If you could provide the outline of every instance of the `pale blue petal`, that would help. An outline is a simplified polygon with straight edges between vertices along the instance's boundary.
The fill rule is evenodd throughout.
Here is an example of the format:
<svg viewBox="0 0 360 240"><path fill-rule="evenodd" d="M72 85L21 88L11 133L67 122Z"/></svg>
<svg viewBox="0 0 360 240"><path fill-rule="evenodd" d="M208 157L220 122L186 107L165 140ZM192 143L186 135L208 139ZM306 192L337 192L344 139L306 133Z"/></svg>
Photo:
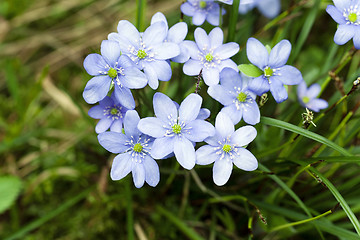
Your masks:
<svg viewBox="0 0 360 240"><path fill-rule="evenodd" d="M332 5L328 5L326 9L326 11L334 20L335 21L339 24L345 24L346 22L346 21L344 17L340 11L336 7Z"/></svg>
<svg viewBox="0 0 360 240"><path fill-rule="evenodd" d="M154 159L153 159L148 155L146 155L144 160L143 164L145 171L145 180L150 186L154 187L159 183L160 179L160 174L158 165Z"/></svg>
<svg viewBox="0 0 360 240"><path fill-rule="evenodd" d="M151 156L156 159L161 159L172 153L174 151L174 147L175 137L162 137L164 138L159 138L155 139L150 153L151 153Z"/></svg>
<svg viewBox="0 0 360 240"><path fill-rule="evenodd" d="M185 40L183 43L189 54L192 59L195 59L199 60L199 56L200 50L197 44L193 41Z"/></svg>
<svg viewBox="0 0 360 240"><path fill-rule="evenodd" d="M148 63L155 71L157 76L159 80L164 81L168 81L171 79L172 73L171 67L169 62L162 60L156 60Z"/></svg>
<svg viewBox="0 0 360 240"><path fill-rule="evenodd" d="M123 119L121 118L118 119L113 121L110 127L110 131L115 132L122 133L122 131Z"/></svg>
<svg viewBox="0 0 360 240"><path fill-rule="evenodd" d="M219 7L217 7L217 10L210 12L206 15L206 21L210 23L210 24L214 26L218 26L220 22ZM225 9L223 9L223 14L225 13Z"/></svg>
<svg viewBox="0 0 360 240"><path fill-rule="evenodd" d="M241 0L240 4L239 5L239 13L241 14L245 14L249 11L252 10L255 6L255 2L249 3L245 3L244 0Z"/></svg>
<svg viewBox="0 0 360 240"><path fill-rule="evenodd" d="M308 95L306 83L307 82L303 81L298 85L297 90L297 94L300 99L301 99L306 96Z"/></svg>
<svg viewBox="0 0 360 240"><path fill-rule="evenodd" d="M257 105L256 101L253 100L250 102L245 103L245 107L246 106L243 110L243 118L245 122L249 124L254 125L260 122L260 113L258 105Z"/></svg>
<svg viewBox="0 0 360 240"><path fill-rule="evenodd" d="M234 87L242 89L242 79L239 73L231 68L224 68L220 73L220 80L221 86L223 86L226 90L230 91L234 91ZM235 97L235 92L234 95ZM227 103L226 105L228 105Z"/></svg>
<svg viewBox="0 0 360 240"><path fill-rule="evenodd" d="M93 76L101 75L104 73L102 72L107 72L107 70L105 67L107 63L101 55L93 53L94 54L89 54L85 59L83 65L88 74L92 75Z"/></svg>
<svg viewBox="0 0 360 240"><path fill-rule="evenodd" d="M229 43L227 43L220 46L214 51L214 55L218 56L220 59L224 60L229 58L235 55L240 49L239 45L237 43L231 42Z"/></svg>
<svg viewBox="0 0 360 240"><path fill-rule="evenodd" d="M201 51L203 51L210 48L210 40L204 29L203 29L199 27L195 30L194 34L195 40L198 47Z"/></svg>
<svg viewBox="0 0 360 240"><path fill-rule="evenodd" d="M123 106L128 109L134 109L135 107L135 101L131 92L130 89L126 88L126 87L115 84L114 88L115 94L115 96L118 102Z"/></svg>
<svg viewBox="0 0 360 240"><path fill-rule="evenodd" d="M215 135L207 138L203 140L205 141L204 142L212 146L217 147L219 146L219 141L222 141L223 140L221 136L219 135L217 131L215 131Z"/></svg>
<svg viewBox="0 0 360 240"><path fill-rule="evenodd" d="M101 55L104 57L111 67L114 67L116 61L117 63L121 53L120 50L120 45L115 41L107 40L103 40L101 44Z"/></svg>
<svg viewBox="0 0 360 240"><path fill-rule="evenodd" d="M347 25L348 24L341 24L343 25L339 25L335 34L334 38L334 42L339 45L343 45L347 42L352 38L353 38L357 29L355 28L359 26L355 26L351 24Z"/></svg>
<svg viewBox="0 0 360 240"><path fill-rule="evenodd" d="M236 63L230 59L225 59L227 60L222 60L219 66L220 73L223 69L227 68L230 68L237 72L239 72L239 71L238 67Z"/></svg>
<svg viewBox="0 0 360 240"><path fill-rule="evenodd" d="M166 129L163 127L165 126L163 122L158 118L152 117L148 117L140 120L137 126L140 131L145 134L151 136L155 138L160 138L166 135Z"/></svg>
<svg viewBox="0 0 360 240"><path fill-rule="evenodd" d="M237 124L241 119L243 115L243 109L241 108L236 108L235 104L232 104L228 106L222 108L220 112L225 114L231 118L233 124Z"/></svg>
<svg viewBox="0 0 360 240"><path fill-rule="evenodd" d="M198 26L202 25L205 21L206 17L206 13L205 13L201 11L197 11L195 12L194 13L194 14L192 18L192 22L193 24Z"/></svg>
<svg viewBox="0 0 360 240"><path fill-rule="evenodd" d="M215 126L217 134L220 135L222 139L225 139L233 134L235 129L234 130L234 125L230 117L226 114L222 112L219 112L215 120Z"/></svg>
<svg viewBox="0 0 360 240"><path fill-rule="evenodd" d="M247 42L246 47L247 56L250 62L256 66L263 70L268 64L269 55L267 50L261 42L254 38L249 38Z"/></svg>
<svg viewBox="0 0 360 240"><path fill-rule="evenodd" d="M195 76L199 75L200 72L203 67L200 61L191 59L190 59L184 64L183 69L184 74L185 74L189 76Z"/></svg>
<svg viewBox="0 0 360 240"><path fill-rule="evenodd" d="M137 49L139 48L138 43L131 43L131 41L124 36L117 33L111 33L108 35L108 39L111 40L115 41L119 44L121 51L122 54L130 54L129 50L129 47L134 47Z"/></svg>
<svg viewBox="0 0 360 240"><path fill-rule="evenodd" d="M328 107L328 105L327 101L326 101L322 99L314 99L312 100L308 103L306 105L307 108L316 112L317 112L322 109L324 109Z"/></svg>
<svg viewBox="0 0 360 240"><path fill-rule="evenodd" d="M354 45L356 49L360 49L360 26L357 26L357 27L353 40Z"/></svg>
<svg viewBox="0 0 360 240"><path fill-rule="evenodd" d="M102 133L109 129L109 128L113 122L113 120L111 118L105 117L101 119L100 120L97 124L95 128L96 133Z"/></svg>
<svg viewBox="0 0 360 240"><path fill-rule="evenodd" d="M208 118L209 118L210 114L210 110L209 110L205 108L201 108L198 115L196 119L204 120Z"/></svg>
<svg viewBox="0 0 360 240"><path fill-rule="evenodd" d="M158 92L154 94L153 100L153 104L155 115L159 118L165 123L169 123L169 118L167 117L171 116L173 119L177 119L178 115L177 112L178 112L176 107L172 100L167 96L162 93Z"/></svg>
<svg viewBox="0 0 360 240"><path fill-rule="evenodd" d="M165 43L157 44L157 45L153 47L152 51L154 54L154 58L160 60L165 60L178 56L180 53L180 49L178 44L170 42L163 42Z"/></svg>
<svg viewBox="0 0 360 240"><path fill-rule="evenodd" d="M280 0L259 0L257 6L258 8L263 15L268 18L273 18L277 16L280 12L281 8L281 5Z"/></svg>
<svg viewBox="0 0 360 240"><path fill-rule="evenodd" d="M247 149L241 148L237 148L237 154L233 154L234 158L232 159L234 164L239 168L246 171L253 171L257 169L258 168L258 164L257 160L253 154L249 151Z"/></svg>
<svg viewBox="0 0 360 240"><path fill-rule="evenodd" d="M124 69L124 76L120 75L120 77L119 78L121 83L126 87L132 89L138 89L142 88L146 86L148 82L146 75L137 68L135 67L130 67L126 69Z"/></svg>
<svg viewBox="0 0 360 240"><path fill-rule="evenodd" d="M137 126L140 120L140 118L136 110L130 110L126 112L124 119L124 130L126 135L128 136L132 136L134 137L140 135L140 132Z"/></svg>
<svg viewBox="0 0 360 240"><path fill-rule="evenodd" d="M117 30L118 32L120 37L126 37L131 44L138 47L139 44L140 34L139 32L133 24L126 20L122 20L118 22Z"/></svg>
<svg viewBox="0 0 360 240"><path fill-rule="evenodd" d="M255 93L260 96L264 93L269 91L270 90L270 86L268 81L263 75L261 76L260 76L251 80L248 85L248 88Z"/></svg>
<svg viewBox="0 0 360 240"><path fill-rule="evenodd" d="M164 14L160 12L158 12L154 14L151 20L151 25L157 22L164 22L166 24L166 28L168 28L168 25L167 20Z"/></svg>
<svg viewBox="0 0 360 240"><path fill-rule="evenodd" d="M207 165L212 163L219 159L219 155L215 153L219 150L216 150L213 146L207 145L205 145L196 150L196 164L201 165Z"/></svg>
<svg viewBox="0 0 360 240"><path fill-rule="evenodd" d="M276 68L281 67L285 65L290 55L291 49L291 43L287 40L283 40L276 44L272 49L270 53L269 59L269 63L268 63L271 68Z"/></svg>
<svg viewBox="0 0 360 240"><path fill-rule="evenodd" d="M212 49L215 49L219 47L223 44L224 37L223 32L220 27L215 27L209 34L210 44Z"/></svg>
<svg viewBox="0 0 360 240"><path fill-rule="evenodd" d="M148 84L152 89L156 90L158 87L159 86L158 77L155 70L150 64L146 64L144 68L144 72L147 77L148 81Z"/></svg>
<svg viewBox="0 0 360 240"><path fill-rule="evenodd" d="M235 99L235 96L229 92L230 91L226 89L221 85L214 85L209 87L207 92L211 97L225 106L232 104Z"/></svg>
<svg viewBox="0 0 360 240"><path fill-rule="evenodd" d="M195 9L192 5L187 2L183 3L180 7L182 13L188 16L193 16L195 13Z"/></svg>
<svg viewBox="0 0 360 240"><path fill-rule="evenodd" d="M136 188L140 188L144 185L145 179L145 171L144 167L142 163L134 163L133 161L132 167L132 171L133 181Z"/></svg>
<svg viewBox="0 0 360 240"><path fill-rule="evenodd" d="M179 44L180 49L180 53L177 57L170 59L174 62L180 63L184 63L189 60L190 56L190 54L187 47L186 41L184 41Z"/></svg>
<svg viewBox="0 0 360 240"><path fill-rule="evenodd" d="M88 114L91 118L98 119L100 119L104 117L104 108L99 105L97 105L89 109Z"/></svg>
<svg viewBox="0 0 360 240"><path fill-rule="evenodd" d="M149 47L161 43L165 40L167 33L167 27L165 23L163 22L156 22L148 27L143 34L142 38L145 45L145 46Z"/></svg>
<svg viewBox="0 0 360 240"><path fill-rule="evenodd" d="M126 55L123 54L119 57L118 62L118 66L119 66L125 69L130 67L134 67L138 68L138 66Z"/></svg>
<svg viewBox="0 0 360 240"><path fill-rule="evenodd" d="M94 77L90 80L88 82L85 87L83 94L83 97L86 102L90 104L93 104L103 99L107 94L110 88L111 80L110 76L105 75L103 76L98 76Z"/></svg>
<svg viewBox="0 0 360 240"><path fill-rule="evenodd" d="M215 85L219 83L219 69L214 67L215 68L204 68L202 72L203 78L206 85L209 86Z"/></svg>
<svg viewBox="0 0 360 240"><path fill-rule="evenodd" d="M204 140L206 138L215 134L215 130L214 126L210 123L206 121L202 120L195 120L186 125L186 129L187 129L184 134L187 139L194 142L200 142Z"/></svg>
<svg viewBox="0 0 360 240"><path fill-rule="evenodd" d="M173 42L178 44L184 40L186 36L188 31L188 27L186 23L184 22L179 22L170 28L168 32L167 39L169 42Z"/></svg>
<svg viewBox="0 0 360 240"><path fill-rule="evenodd" d="M242 147L247 145L251 142L256 138L257 133L256 129L252 126L243 126L245 127L241 127L238 129L232 134L230 139L232 144L236 144L237 146Z"/></svg>
<svg viewBox="0 0 360 240"><path fill-rule="evenodd" d="M128 153L124 153L116 156L113 161L111 169L110 176L112 180L119 180L123 178L129 173L131 172L132 168L132 164L131 155Z"/></svg>
<svg viewBox="0 0 360 240"><path fill-rule="evenodd" d="M274 78L271 78L270 90L274 98L277 103L280 103L284 101L288 98L288 94L286 88L284 87L282 82Z"/></svg>
<svg viewBox="0 0 360 240"><path fill-rule="evenodd" d="M227 155L226 154L225 158L221 159L215 161L213 168L213 180L215 184L219 186L223 186L229 179L232 172L233 164L231 160L229 159Z"/></svg>
<svg viewBox="0 0 360 240"><path fill-rule="evenodd" d="M321 90L321 86L319 84L315 83L316 84L312 84L307 90L306 94L303 95L306 96L310 98L310 99L315 98L318 96Z"/></svg>
<svg viewBox="0 0 360 240"><path fill-rule="evenodd" d="M340 10L344 10L342 9L348 8L351 2L350 0L333 0L335 7L339 9Z"/></svg>
<svg viewBox="0 0 360 240"><path fill-rule="evenodd" d="M129 147L130 146L125 145L127 141L131 141L129 140L131 139L124 134L116 132L105 132L98 135L98 140L101 146L105 148L108 151L114 153L121 153L126 151Z"/></svg>
<svg viewBox="0 0 360 240"><path fill-rule="evenodd" d="M178 138L174 145L174 153L176 158L180 165L186 169L191 170L195 165L196 156L194 147L193 145L188 139L184 138Z"/></svg>
<svg viewBox="0 0 360 240"><path fill-rule="evenodd" d="M278 80L280 80L283 84L288 85L296 85L302 82L303 80L301 72L296 68L292 66L289 65L285 65L285 66L279 68L276 72L272 77L270 77L271 80L275 78Z"/></svg>
<svg viewBox="0 0 360 240"><path fill-rule="evenodd" d="M201 106L202 102L202 98L198 94L192 93L186 97L180 105L179 110L179 122L183 122L187 123L196 119L199 113Z"/></svg>

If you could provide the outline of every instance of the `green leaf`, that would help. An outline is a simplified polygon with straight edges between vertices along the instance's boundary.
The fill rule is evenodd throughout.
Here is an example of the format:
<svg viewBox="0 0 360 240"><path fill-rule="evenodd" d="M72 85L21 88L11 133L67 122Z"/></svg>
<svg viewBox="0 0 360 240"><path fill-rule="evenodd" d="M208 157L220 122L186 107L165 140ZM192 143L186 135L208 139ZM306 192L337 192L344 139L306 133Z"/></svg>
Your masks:
<svg viewBox="0 0 360 240"><path fill-rule="evenodd" d="M261 117L261 123L272 126L281 128L301 135L314 140L320 143L324 144L333 149L337 151L345 156L351 156L353 155L346 150L333 142L324 137L320 135L305 129L299 127L289 123L279 120L271 118L265 117Z"/></svg>
<svg viewBox="0 0 360 240"><path fill-rule="evenodd" d="M18 177L12 176L4 176L0 177L0 213L4 212L6 210L11 206L18 196L22 187L22 183L20 179Z"/></svg>
<svg viewBox="0 0 360 240"><path fill-rule="evenodd" d="M258 77L262 75L263 73L264 72L257 67L251 64L242 64L238 66L238 69L246 75L250 77Z"/></svg>

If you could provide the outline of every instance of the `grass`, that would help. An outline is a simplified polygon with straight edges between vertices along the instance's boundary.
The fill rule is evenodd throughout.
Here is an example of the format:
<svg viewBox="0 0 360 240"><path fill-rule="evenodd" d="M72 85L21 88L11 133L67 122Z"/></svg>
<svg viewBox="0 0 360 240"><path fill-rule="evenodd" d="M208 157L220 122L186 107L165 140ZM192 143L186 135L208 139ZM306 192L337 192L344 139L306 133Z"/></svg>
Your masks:
<svg viewBox="0 0 360 240"><path fill-rule="evenodd" d="M315 115L316 127L303 128L301 115L304 111L296 101L296 87L289 87L289 100L277 105L270 95L268 101L261 109L261 122L256 125L258 136L248 147L260 163L258 171L245 172L234 167L230 180L224 187L218 187L213 183L211 166L197 166L190 172L181 168L173 158L159 161L161 180L156 188L146 186L137 190L133 185L131 176L115 182L108 178L113 156L99 145L94 128L97 123L86 114L90 106L84 102L81 94L89 78L82 65L85 55L99 51L100 42L111 32L116 31L117 21L127 19L142 30L148 26L152 15L158 11L164 12L171 26L180 20L180 1L170 0L143 1L45 0L37 1L5 0L0 3L0 182L3 190L0 194L0 206L7 206L0 216L0 239L265 239L359 239L360 194L359 161L360 157L359 90L351 91L353 82L359 75L360 54L350 42L343 46L336 46L332 40L337 25L325 12L326 6L332 1L308 0L282 1L282 13L273 20L266 19L256 10L241 16L227 5L222 25L227 39L240 43L241 51L233 59L238 64L248 64L245 48L246 40L253 36L272 47L282 39L288 39L294 46L289 63L300 69L307 84L318 83L322 86L322 98L326 99L331 107ZM159 90L179 102L189 93L195 91L196 79L182 74L182 64L173 64L173 76L170 82L160 84ZM142 117L154 115L151 104L154 91L147 87L134 93L137 100L137 109ZM207 95L207 87L202 83L199 94L204 98L203 105L212 111L209 122L214 123L215 116L222 106ZM196 26L191 25L191 19L185 16L184 20L189 26L188 40L192 40ZM206 23L203 27L208 33L213 27ZM3 178L15 181L1 182Z"/></svg>

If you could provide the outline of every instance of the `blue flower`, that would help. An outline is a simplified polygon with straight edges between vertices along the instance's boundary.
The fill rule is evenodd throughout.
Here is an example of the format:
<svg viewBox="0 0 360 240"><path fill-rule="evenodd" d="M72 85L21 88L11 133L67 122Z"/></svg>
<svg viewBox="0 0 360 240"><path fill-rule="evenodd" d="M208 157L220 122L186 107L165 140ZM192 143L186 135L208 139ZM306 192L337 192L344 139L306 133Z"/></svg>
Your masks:
<svg viewBox="0 0 360 240"><path fill-rule="evenodd" d="M271 50L270 55L263 44L254 38L249 38L247 42L247 56L250 62L263 71L263 75L253 79L248 85L249 89L256 93L258 96L270 90L275 100L279 103L285 101L288 97L287 91L284 85L296 85L303 81L303 79L300 71L293 66L285 65L289 57L291 50L291 43L287 40L282 40Z"/></svg>
<svg viewBox="0 0 360 240"><path fill-rule="evenodd" d="M159 168L156 162L149 153L153 143L154 139L148 136L143 134L137 129L137 125L140 119L138 113L134 110L128 110L124 119L124 128L125 134L116 132L105 132L98 135L99 142L104 148L110 152L118 154L114 159L113 162L110 175L113 180L119 180L125 177L128 173L132 172L134 185L138 188L142 187L145 181L151 186L154 187L158 184L160 177Z"/></svg>
<svg viewBox="0 0 360 240"><path fill-rule="evenodd" d="M308 88L307 87L305 81L301 82L303 83L300 83L297 89L298 100L302 106L316 112L319 112L320 110L328 107L328 103L325 100L317 98L321 90L321 89L320 85L315 83Z"/></svg>
<svg viewBox="0 0 360 240"><path fill-rule="evenodd" d="M149 117L139 120L138 129L143 133L156 138L151 150L151 155L156 159L161 159L174 152L177 161L186 169L192 169L195 164L195 155L194 142L200 142L210 136L214 135L215 131L214 127L208 122L197 118L199 115L202 99L199 95L193 93L186 97L180 105L179 109L177 109L176 104L167 96L161 93L155 93L153 101L154 110L156 117Z"/></svg>
<svg viewBox="0 0 360 240"><path fill-rule="evenodd" d="M220 74L220 81L221 85L213 85L208 88L208 94L213 98L221 103L224 107L220 112L226 113L231 119L234 125L236 124L243 118L246 123L254 125L260 122L260 112L257 104L255 100L256 96L253 92L249 90L247 86L248 84L246 80L241 78L239 73L230 68L224 68Z"/></svg>
<svg viewBox="0 0 360 240"><path fill-rule="evenodd" d="M188 30L187 24L184 22L180 22L174 25L169 29L168 30L168 25L165 15L160 12L156 12L158 13L154 14L151 20L151 24L153 24L157 22L161 22L165 23L167 32L167 36L165 40L165 42L170 42L178 44L180 48L180 54L176 57L169 59L174 62L183 63L187 61L190 57L190 56L186 47L186 42L188 41L184 41L185 38L187 34Z"/></svg>
<svg viewBox="0 0 360 240"><path fill-rule="evenodd" d="M186 62L183 67L183 71L186 75L193 76L199 75L199 74L202 69L202 74L205 84L209 86L219 84L219 74L222 69L226 67L230 67L236 71L239 71L236 64L229 58L236 54L240 49L238 44L233 42L223 44L223 31L219 27L215 27L207 36L206 31L201 28L197 28L194 33L196 43L192 41L187 44L191 59Z"/></svg>
<svg viewBox="0 0 360 240"><path fill-rule="evenodd" d="M273 18L277 16L280 12L281 8L281 1L279 0L241 0L240 2L239 9L239 13L244 14L251 10L255 7L257 7L262 14L266 17L269 18Z"/></svg>
<svg viewBox="0 0 360 240"><path fill-rule="evenodd" d="M122 105L129 109L133 109L135 106L135 102L130 89L134 89L143 88L147 83L146 77L134 64L129 57L122 55L120 57L120 49L118 44L113 41L103 40L101 46L101 55L97 54L91 54L86 57L84 61L84 68L90 75L94 76L87 84L84 90L83 95L86 102L92 104L104 99L110 89L111 82L113 82L115 86L115 96L120 103Z"/></svg>
<svg viewBox="0 0 360 240"><path fill-rule="evenodd" d="M233 4L233 0L218 0L218 1L226 4L231 5Z"/></svg>
<svg viewBox="0 0 360 240"><path fill-rule="evenodd" d="M246 171L252 171L258 168L258 164L257 160L251 152L243 147L246 146L255 139L257 133L255 128L251 126L245 126L234 131L234 126L228 115L220 112L217 116L215 122L215 126L216 132L214 136L205 139L205 142L209 144L199 148L196 152L196 164L203 165L207 165L215 162L213 168L213 180L216 185L221 186L225 184L229 180L234 163L239 168Z"/></svg>
<svg viewBox="0 0 360 240"><path fill-rule="evenodd" d="M187 1L181 5L181 9L182 13L188 16L192 17L192 23L195 25L199 26L203 24L206 19L211 25L217 26L219 25L220 7L218 3L217 3L213 0L189 0ZM225 14L225 10L222 10L223 14Z"/></svg>
<svg viewBox="0 0 360 240"><path fill-rule="evenodd" d="M95 128L96 133L100 133L104 132L110 128L111 131L118 132L122 132L123 121L125 114L128 110L128 109L124 107L118 102L113 93L110 97L106 96L104 99L99 102L99 104L91 108L88 113L90 117L101 120L98 123Z"/></svg>
<svg viewBox="0 0 360 240"><path fill-rule="evenodd" d="M360 5L359 1L349 0L333 0L335 6L331 5L328 5L326 10L329 15L339 24L336 32L334 38L334 42L339 45L343 45L347 42L352 38L353 38L354 45L356 49L360 49Z"/></svg>
<svg viewBox="0 0 360 240"><path fill-rule="evenodd" d="M162 81L166 81L170 80L172 73L170 64L167 60L175 57L180 54L180 49L177 43L171 42L164 42L167 36L167 25L162 21L154 23L146 29L144 33L140 33L130 21L123 20L119 22L117 29L119 33L111 33L108 35L108 39L116 41L119 43L121 52L130 57L140 70L143 70L147 77L149 86L156 90L159 84L158 80Z"/></svg>

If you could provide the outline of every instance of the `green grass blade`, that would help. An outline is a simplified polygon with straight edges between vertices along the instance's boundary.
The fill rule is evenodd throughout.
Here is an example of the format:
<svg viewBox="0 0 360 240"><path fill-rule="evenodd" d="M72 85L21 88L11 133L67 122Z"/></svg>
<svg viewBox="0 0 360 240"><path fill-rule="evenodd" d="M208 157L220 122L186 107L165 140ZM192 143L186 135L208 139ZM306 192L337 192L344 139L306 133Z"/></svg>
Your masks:
<svg viewBox="0 0 360 240"><path fill-rule="evenodd" d="M346 150L333 142L324 137L320 135L305 129L299 127L289 123L279 120L267 117L261 117L261 123L272 126L281 128L292 132L297 133L303 136L316 141L320 143L324 144L340 153L345 156L351 156L353 155Z"/></svg>
<svg viewBox="0 0 360 240"><path fill-rule="evenodd" d="M145 16L146 4L146 0L136 0L137 7L136 18L136 26L139 31L139 32L143 32L145 29Z"/></svg>
<svg viewBox="0 0 360 240"><path fill-rule="evenodd" d="M170 212L158 205L156 208L159 213L163 215L170 221L179 228L179 230L183 232L189 239L196 240L203 240L203 238L196 233L193 229L189 227L180 219L174 215Z"/></svg>
<svg viewBox="0 0 360 240"><path fill-rule="evenodd" d="M236 26L238 17L238 12L240 1L241 0L234 0L233 3L230 14L230 18L229 25L228 35L227 42L231 42L235 41Z"/></svg>

